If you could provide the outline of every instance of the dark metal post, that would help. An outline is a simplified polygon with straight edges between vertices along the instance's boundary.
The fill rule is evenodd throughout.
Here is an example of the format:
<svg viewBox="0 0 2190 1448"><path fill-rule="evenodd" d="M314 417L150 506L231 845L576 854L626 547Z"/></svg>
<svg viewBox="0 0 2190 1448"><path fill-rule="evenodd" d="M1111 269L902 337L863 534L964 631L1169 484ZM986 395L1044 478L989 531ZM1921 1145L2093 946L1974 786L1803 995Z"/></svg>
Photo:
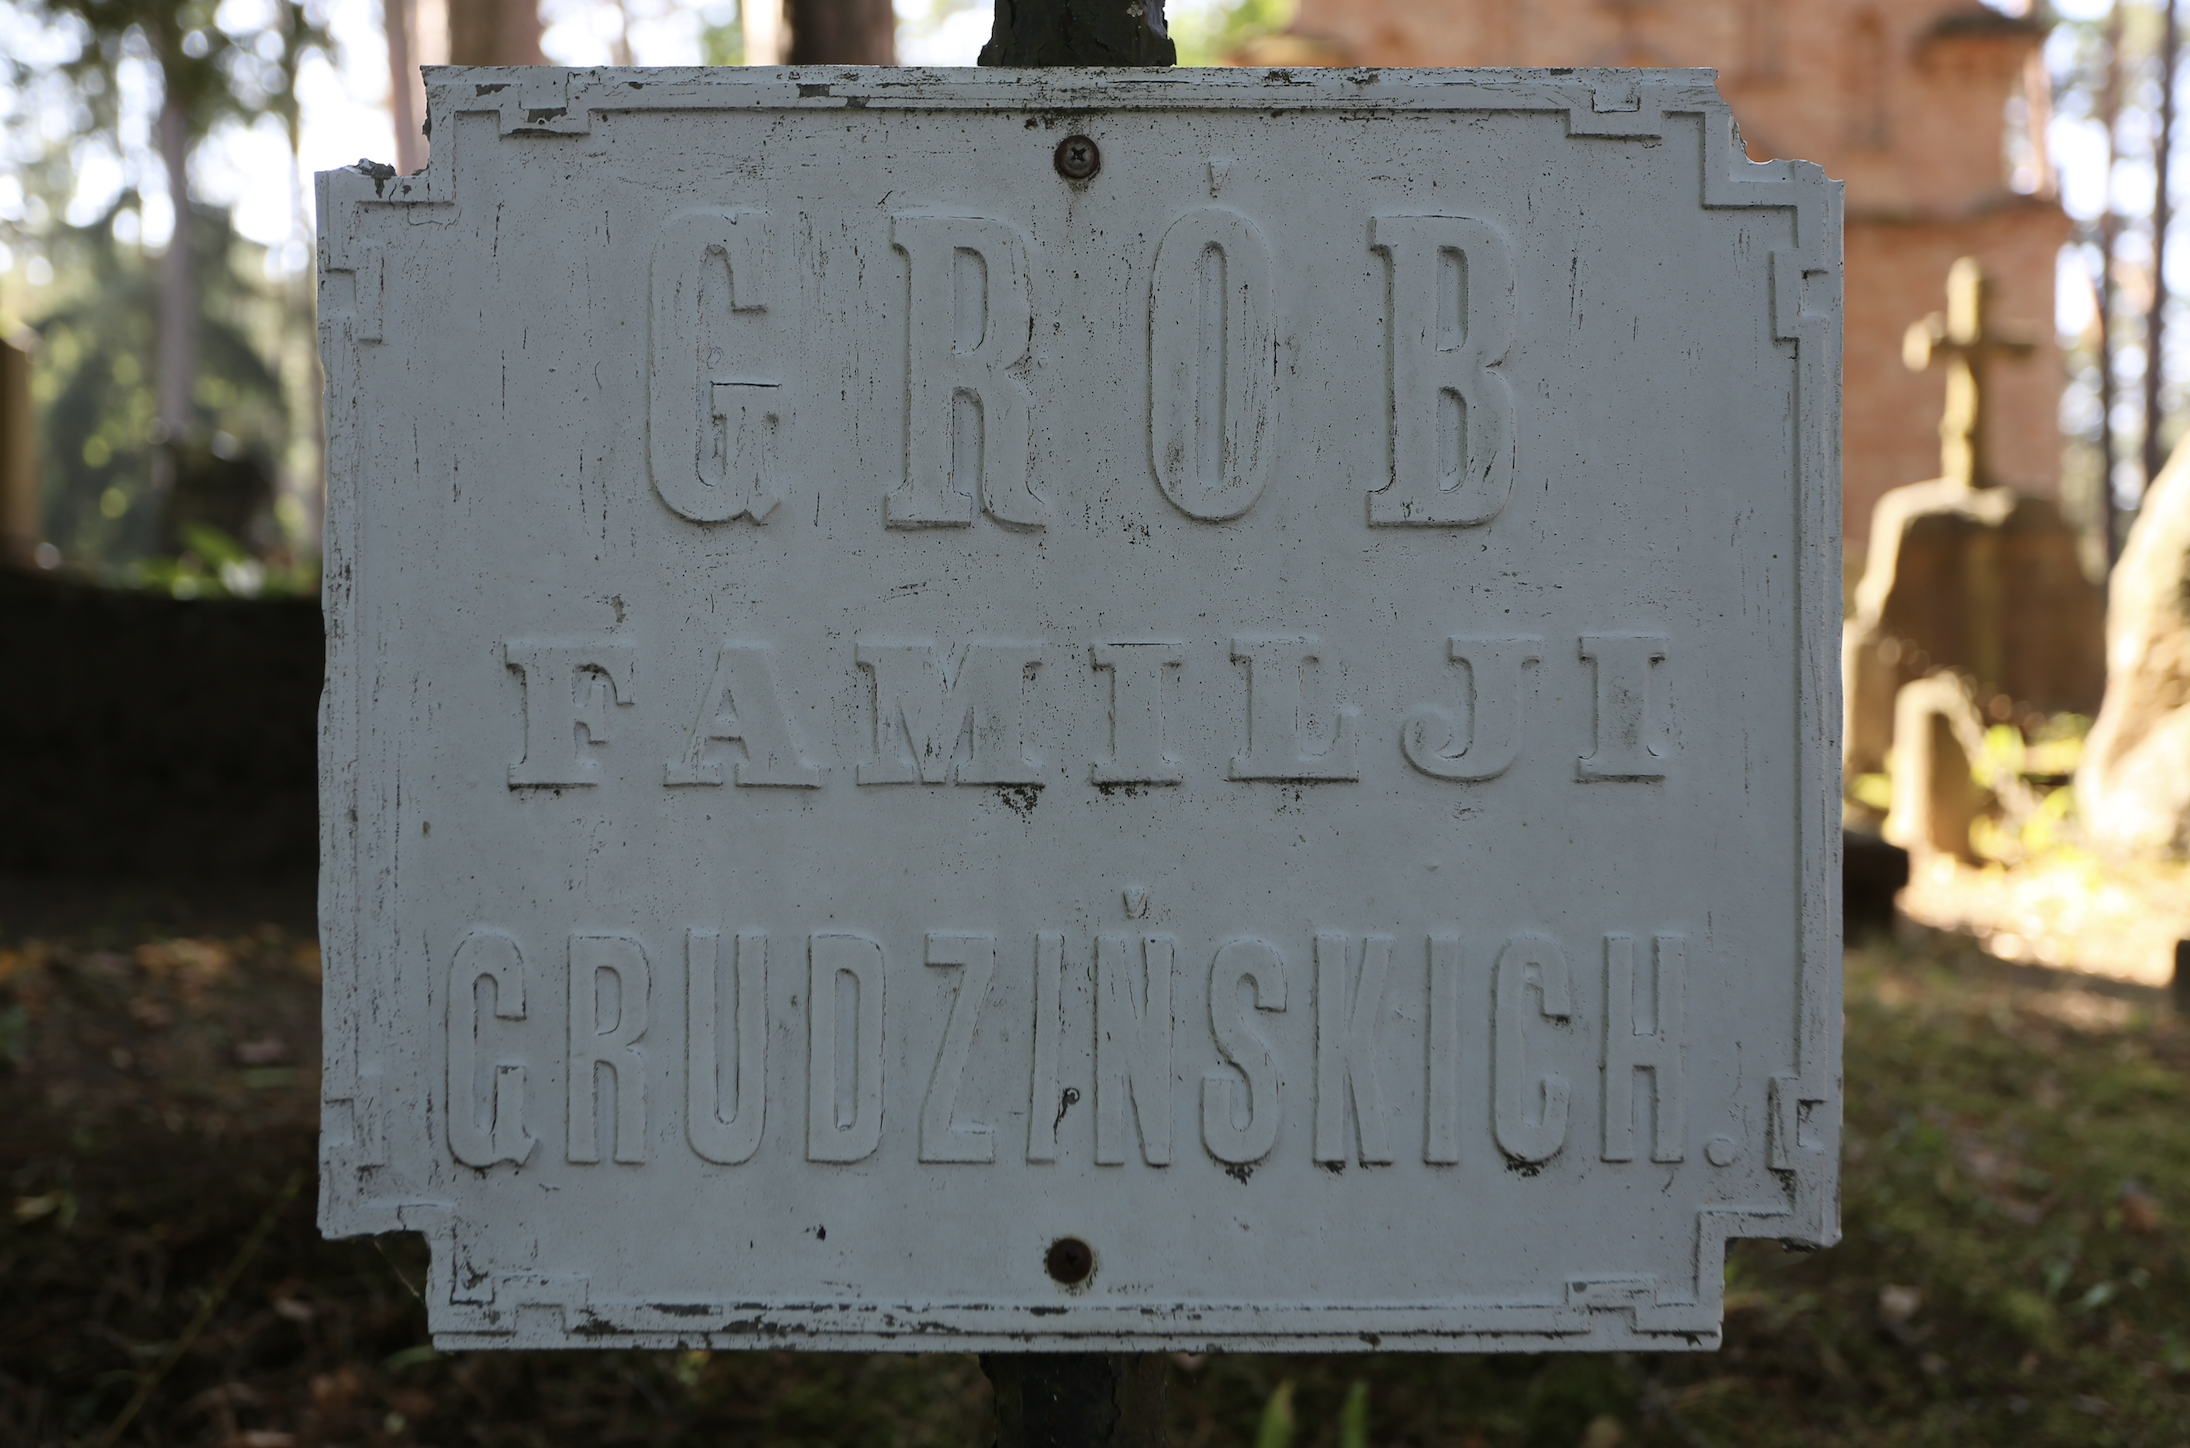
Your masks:
<svg viewBox="0 0 2190 1448"><path fill-rule="evenodd" d="M977 57L982 66L1019 67L1093 66L1106 67L1168 66L1176 63L1176 48L1165 29L1162 0L995 0L993 35Z"/></svg>
<svg viewBox="0 0 2190 1448"><path fill-rule="evenodd" d="M981 1365L995 1389L996 1448L1162 1448L1166 1441L1165 1412L1166 1363L1160 1354L1036 1353L1012 1354L982 1354Z"/></svg>
<svg viewBox="0 0 2190 1448"><path fill-rule="evenodd" d="M996 1448L1162 1448L1166 1440L1165 1409L1166 1362L1161 1354L990 1353L979 1360L995 1391ZM1176 48L1165 30L1163 0L995 0L993 34L978 56L980 65L999 67L1158 67L1176 64ZM1083 137L1068 137L1058 150L1057 169L1070 180L1086 179L1100 163L1098 151ZM1051 1249L1050 1272L1064 1283L1084 1281L1088 1264L1060 1258L1060 1248L1085 1246L1066 1238Z"/></svg>

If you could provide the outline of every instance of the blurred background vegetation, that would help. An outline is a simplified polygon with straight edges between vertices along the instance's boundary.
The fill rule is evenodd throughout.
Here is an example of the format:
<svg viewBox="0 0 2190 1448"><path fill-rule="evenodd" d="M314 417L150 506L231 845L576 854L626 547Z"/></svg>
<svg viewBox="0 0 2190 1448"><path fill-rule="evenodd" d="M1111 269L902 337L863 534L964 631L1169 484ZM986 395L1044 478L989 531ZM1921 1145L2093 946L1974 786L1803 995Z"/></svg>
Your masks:
<svg viewBox="0 0 2190 1448"><path fill-rule="evenodd" d="M0 188L0 240L10 261L6 309L29 313L33 402L37 412L44 545L37 560L115 584L156 586L181 596L309 592L315 588L318 392L301 168L295 164L298 69L329 42L308 8L291 0L37 0L8 9L6 168ZM227 209L197 200L191 177L210 138L266 125L290 139L293 238L276 249L240 237ZM118 183L93 214L80 215L101 174Z"/></svg>
<svg viewBox="0 0 2190 1448"><path fill-rule="evenodd" d="M157 278L140 251L115 241L115 223L133 197L88 227L61 227L47 239L48 253L60 257L56 303L41 321L41 361L32 392L44 422L47 536L66 558L113 581L242 595L311 588L309 513L297 489L276 489L283 467L314 462L292 445L294 418L312 402L294 397L279 368L287 332L310 324L282 297L248 280L249 251L218 212L195 217L203 239L194 292L201 315L191 431L176 443L161 442L155 388L143 359L153 351ZM154 487L153 451L164 446L175 454L175 485L164 494Z"/></svg>
<svg viewBox="0 0 2190 1448"><path fill-rule="evenodd" d="M351 81L371 60L341 55L321 0L5 0L0 16L0 330L31 359L41 538L34 563L103 584L156 589L182 598L310 593L316 589L321 427L313 312L309 183L301 155L300 79L344 65ZM278 243L243 235L229 207L208 200L202 173L232 165L237 136L270 130L286 141L292 226ZM1295 0L1240 0L1183 9L1175 24L1183 64L1212 64L1291 21ZM742 64L746 58L744 19L735 0L681 8L690 47L706 65ZM910 31L972 16L963 0L907 8ZM172 196L190 197L177 220Z"/></svg>

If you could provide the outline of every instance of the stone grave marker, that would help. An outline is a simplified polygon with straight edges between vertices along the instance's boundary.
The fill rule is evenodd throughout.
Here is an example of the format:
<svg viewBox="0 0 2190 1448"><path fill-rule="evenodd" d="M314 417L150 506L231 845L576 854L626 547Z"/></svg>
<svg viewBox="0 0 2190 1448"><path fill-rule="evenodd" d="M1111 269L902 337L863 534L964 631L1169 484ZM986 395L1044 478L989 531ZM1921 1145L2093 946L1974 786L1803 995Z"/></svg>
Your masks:
<svg viewBox="0 0 2190 1448"><path fill-rule="evenodd" d="M2028 355L2032 344L1992 315L1991 285L1976 260L1964 257L1949 271L1947 310L1910 325L1904 361L1914 371L1940 363L1948 373L1941 427L1941 477L1888 490L1875 509L1866 565L1844 633L1845 755L1850 775L1884 768L1901 688L1938 670L1954 670L1969 678L1981 712L1994 723L2021 722L2030 712L2097 712L2105 686L2105 591L2084 573L2080 540L2054 502L2013 488L1989 444L1990 369ZM2051 472L2052 458L2036 463Z"/></svg>
<svg viewBox="0 0 2190 1448"><path fill-rule="evenodd" d="M1750 164L1707 72L430 70L433 166L407 179L354 168L318 178L330 473L324 758L325 1230L426 1234L434 1338L448 1347L671 1345L929 1349L1692 1349L1717 1343L1728 1238L1827 1245L1837 1236L1839 188L1808 164Z"/></svg>
<svg viewBox="0 0 2190 1448"><path fill-rule="evenodd" d="M1894 756L1891 761L1892 805L1880 828L1885 839L1920 857L1943 854L1971 864L1981 863L1972 846L1971 828L1988 803L1988 791L1977 783L1972 773L1984 756L1984 726L1963 678L1944 671L1903 685L1895 699Z"/></svg>

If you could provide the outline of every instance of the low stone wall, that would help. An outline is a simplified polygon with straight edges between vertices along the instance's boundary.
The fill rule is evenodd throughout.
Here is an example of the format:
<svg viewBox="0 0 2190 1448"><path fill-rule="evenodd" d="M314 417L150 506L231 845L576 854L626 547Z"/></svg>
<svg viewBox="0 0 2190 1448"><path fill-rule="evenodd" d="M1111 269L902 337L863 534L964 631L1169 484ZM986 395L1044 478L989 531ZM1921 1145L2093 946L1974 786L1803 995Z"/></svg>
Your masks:
<svg viewBox="0 0 2190 1448"><path fill-rule="evenodd" d="M0 568L0 871L27 874L127 876L183 879L310 870L317 859L316 708L323 675L324 646L318 601L175 600L164 596L99 589Z"/></svg>

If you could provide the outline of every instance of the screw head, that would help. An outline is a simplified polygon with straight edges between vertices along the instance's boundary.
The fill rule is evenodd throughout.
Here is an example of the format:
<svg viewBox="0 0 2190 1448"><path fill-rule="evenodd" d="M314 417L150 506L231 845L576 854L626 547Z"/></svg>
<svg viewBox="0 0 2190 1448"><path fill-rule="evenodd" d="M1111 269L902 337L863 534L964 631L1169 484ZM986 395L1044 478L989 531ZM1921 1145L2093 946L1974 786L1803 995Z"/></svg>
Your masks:
<svg viewBox="0 0 2190 1448"><path fill-rule="evenodd" d="M1059 175L1072 182L1084 182L1096 175L1101 166L1101 151L1092 139L1084 135L1075 134L1067 137L1058 144L1053 155L1054 166Z"/></svg>
<svg viewBox="0 0 2190 1448"><path fill-rule="evenodd" d="M1065 1286L1076 1286L1086 1282L1093 1272L1094 1255L1090 1246L1079 1238L1067 1236L1055 1240L1047 1250L1044 1260L1045 1269L1054 1280Z"/></svg>

